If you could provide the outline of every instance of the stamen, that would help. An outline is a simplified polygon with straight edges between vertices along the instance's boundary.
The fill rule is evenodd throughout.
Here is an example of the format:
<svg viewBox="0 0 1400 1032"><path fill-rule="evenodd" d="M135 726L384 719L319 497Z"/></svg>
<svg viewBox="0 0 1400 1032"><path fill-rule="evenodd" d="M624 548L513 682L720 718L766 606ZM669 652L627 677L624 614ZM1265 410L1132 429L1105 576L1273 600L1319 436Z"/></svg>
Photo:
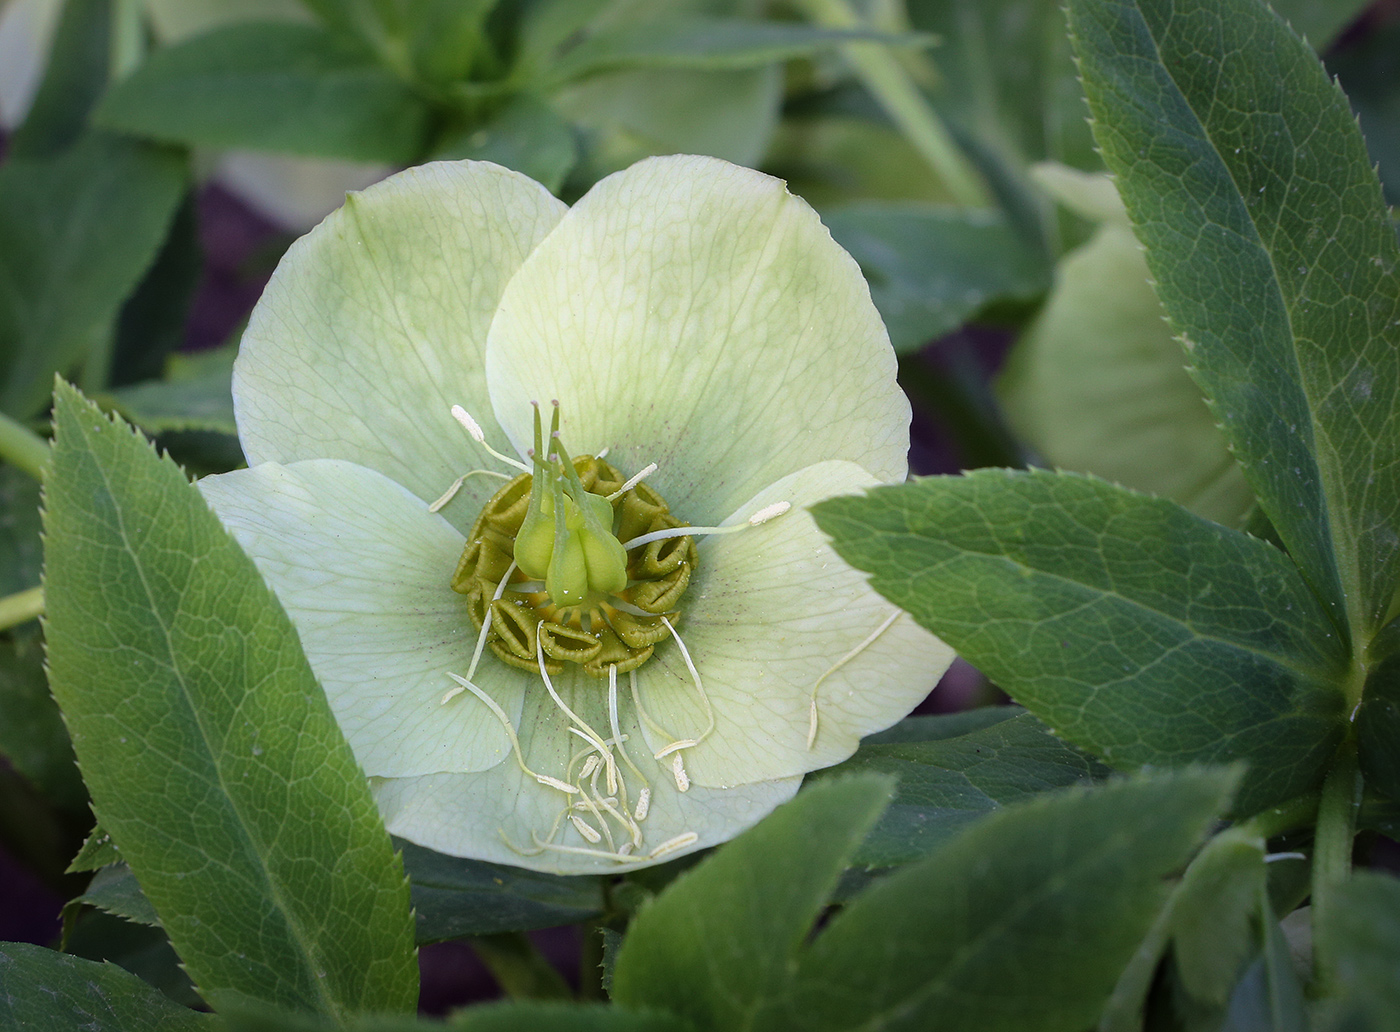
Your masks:
<svg viewBox="0 0 1400 1032"><path fill-rule="evenodd" d="M428 511L434 513L439 511L454 498L464 484L465 480L474 475L484 475L496 477L507 481L514 479L508 475L494 471L482 469L477 469L464 474L456 479L443 495L429 505Z"/></svg>
<svg viewBox="0 0 1400 1032"><path fill-rule="evenodd" d="M783 501L774 503L759 510L742 523L724 526L710 527L681 527L665 529L644 534L623 543L623 548L627 550L657 541L679 537L729 534L759 526L791 510L791 503Z"/></svg>
<svg viewBox="0 0 1400 1032"><path fill-rule="evenodd" d="M605 500L609 502L614 501L633 488L645 478L659 468L655 462L649 464L623 484L617 491L605 496ZM602 452L594 458L602 459Z"/></svg>
<svg viewBox="0 0 1400 1032"><path fill-rule="evenodd" d="M495 449L486 441L484 431L471 415L461 405L452 405L450 412L454 419L466 429L470 436L490 454L504 463L525 473L533 473L531 467L514 458L505 455Z"/></svg>
<svg viewBox="0 0 1400 1032"><path fill-rule="evenodd" d="M610 727L615 741L625 763L641 781L643 785L639 799L639 808L642 796L649 800L650 793L649 782L631 759L623 743L625 739L620 730L617 701L617 671L616 664L609 664L609 689L608 696ZM639 821L645 818L645 809L640 816L635 818Z"/></svg>
<svg viewBox="0 0 1400 1032"><path fill-rule="evenodd" d="M699 835L693 832L687 832L676 836L653 849L648 855L648 859L656 859L666 854L691 845L698 841Z"/></svg>
<svg viewBox="0 0 1400 1032"><path fill-rule="evenodd" d="M809 727L806 746L809 751L813 748L818 732L818 717L817 694L823 681L853 659L876 641L903 614L903 610L896 610L881 623L872 633L834 664L818 678L811 691L809 709Z"/></svg>
<svg viewBox="0 0 1400 1032"><path fill-rule="evenodd" d="M652 755L654 759L659 760L679 751L687 748L691 748L700 744L698 740L693 739L676 740Z"/></svg>
<svg viewBox="0 0 1400 1032"><path fill-rule="evenodd" d="M684 643L667 617L661 616L660 618L677 643L686 666L692 677L697 691L704 706L707 719L707 724L705 729L694 744L700 744L715 728L715 719L712 706L703 687L700 675Z"/></svg>
<svg viewBox="0 0 1400 1032"><path fill-rule="evenodd" d="M458 683L461 688L472 693L486 705L497 718L506 732L514 751L517 762L523 772L532 777L539 783L559 790L567 794L577 794L580 790L547 775L542 775L531 770L525 762L515 731L509 719L499 705L483 691L466 679L448 671L448 676Z"/></svg>
<svg viewBox="0 0 1400 1032"><path fill-rule="evenodd" d="M671 765L674 778L678 791L683 793L688 791L690 787L690 780L687 773L684 768L682 754L678 752L673 755Z"/></svg>
<svg viewBox="0 0 1400 1032"><path fill-rule="evenodd" d="M598 831L581 818L575 815L570 815L569 820L583 837L588 841L595 844L601 841L602 837Z"/></svg>
<svg viewBox="0 0 1400 1032"><path fill-rule="evenodd" d="M655 850L652 855L641 857L633 856L620 852L610 852L603 850L582 847L568 846L539 840L535 835L536 843L540 850L545 850L574 855L579 855L612 860L625 863L630 862L634 863L644 859L655 859ZM670 848L677 848L690 843L682 843Z"/></svg>
<svg viewBox="0 0 1400 1032"><path fill-rule="evenodd" d="M463 685L469 682L474 675L481 658L491 625L493 609L488 604L466 678L461 680ZM497 586L492 598L493 602L501 598L510 577L517 567L513 560ZM460 685L450 691L441 699L441 704L445 704L465 689Z"/></svg>
<svg viewBox="0 0 1400 1032"><path fill-rule="evenodd" d="M596 770L599 765L598 753L590 753L585 761L584 765L580 772L579 776L580 780L587 778Z"/></svg>
<svg viewBox="0 0 1400 1032"><path fill-rule="evenodd" d="M649 812L649 808L651 796L651 789L648 787L644 787L639 794L638 800L634 812L634 819L639 823L645 820Z"/></svg>
<svg viewBox="0 0 1400 1032"><path fill-rule="evenodd" d="M605 762L610 764L613 762L610 749L597 733L565 704L556 692L548 675L544 660L543 643L543 635L537 637L537 659L540 673L548 692L555 703L578 727L582 732L581 736L595 746Z"/></svg>

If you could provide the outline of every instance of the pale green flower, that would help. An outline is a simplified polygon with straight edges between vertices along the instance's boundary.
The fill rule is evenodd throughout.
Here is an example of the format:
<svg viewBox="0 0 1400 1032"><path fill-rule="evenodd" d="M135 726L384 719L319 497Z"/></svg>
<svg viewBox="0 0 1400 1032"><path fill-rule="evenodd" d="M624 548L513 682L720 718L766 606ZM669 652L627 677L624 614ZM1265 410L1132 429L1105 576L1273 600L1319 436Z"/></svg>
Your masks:
<svg viewBox="0 0 1400 1032"><path fill-rule="evenodd" d="M392 832L443 852L552 871L593 872L645 864L728 839L794 793L804 773L847 758L862 736L895 722L919 701L951 659L949 650L887 604L832 552L804 509L815 500L905 478L909 407L894 381L895 361L859 270L805 205L776 180L713 158L651 158L601 182L571 210L529 179L489 163L439 163L411 169L357 195L288 252L249 323L234 378L238 424L251 469L203 480L206 497L258 564L287 609ZM548 688L535 662L502 663L493 644L473 666L479 634L464 597L450 588L468 534L501 480L473 474L436 514L428 509L461 474L477 468L515 475L491 450L524 460L535 439L533 400L559 402L560 440L575 456L606 452L620 479L657 465L644 483L668 502L674 524L744 526L738 533L669 539L687 560L689 588L667 611L675 631L624 601L662 640L635 671L595 677L530 640L520 654L555 667ZM459 405L482 429L480 444L450 412ZM748 517L786 508L791 508L753 527ZM554 503L583 524L572 500ZM497 591L539 591L533 582Z"/></svg>

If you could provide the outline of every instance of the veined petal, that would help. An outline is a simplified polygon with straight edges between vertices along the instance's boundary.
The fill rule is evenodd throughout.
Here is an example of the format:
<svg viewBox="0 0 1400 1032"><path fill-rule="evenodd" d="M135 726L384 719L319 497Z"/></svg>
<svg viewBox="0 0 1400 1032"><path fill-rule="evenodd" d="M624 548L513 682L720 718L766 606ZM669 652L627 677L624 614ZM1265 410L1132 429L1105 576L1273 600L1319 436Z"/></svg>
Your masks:
<svg viewBox="0 0 1400 1032"><path fill-rule="evenodd" d="M371 784L389 832L444 853L562 874L615 873L666 861L731 838L795 794L801 778L763 781L727 791L696 786L680 793L670 767L654 761L641 740L625 674L619 678L619 727L629 740L623 744L647 780L650 791L649 813L637 826L643 840L631 853L642 858L662 845L694 832L695 840L651 860L619 860L534 846L532 832L545 839L558 823L553 842L569 849L609 850L602 826L607 823L614 848L631 841L621 822L581 804L584 791L569 795L534 780L512 757L486 772L375 780ZM536 773L591 788L590 779L579 779L588 743L566 729L571 725L538 681L527 694L519 734L526 765ZM563 674L553 682L563 701L605 739L610 739L606 684L576 671ZM634 813L641 782L619 757L618 770L628 799L614 808ZM567 817L576 816L601 837L597 843L590 842ZM606 791L606 777L600 774L597 787Z"/></svg>
<svg viewBox="0 0 1400 1032"><path fill-rule="evenodd" d="M429 501L439 496L457 476L475 467L501 468L450 416L450 406L460 404L474 415L495 447L507 446L488 405L483 356L487 330L504 286L527 254L564 213L565 207L530 179L490 163L462 162L417 166L348 198L346 204L288 250L251 317L235 368L234 393L240 438L250 464L336 457L375 469ZM461 530L467 531L478 507L499 486L489 478L472 478L443 514Z"/></svg>
<svg viewBox="0 0 1400 1032"><path fill-rule="evenodd" d="M953 658L953 651L872 590L864 577L837 556L804 508L822 499L875 486L878 481L852 462L829 461L808 466L761 491L725 522L738 523L763 507L785 499L794 506L787 514L750 530L701 541L699 569L682 604L682 617L677 629L697 667L714 716L715 728L698 746L685 750L685 764L696 785L722 786L800 774L842 761L854 751L860 738L899 721L932 689ZM647 745L657 752L675 740L701 737L709 718L676 644L663 644L639 673L642 703L648 715L670 738L647 727ZM815 700L816 734L809 749Z"/></svg>
<svg viewBox="0 0 1400 1032"><path fill-rule="evenodd" d="M450 590L449 581L465 542L461 534L404 488L372 470L339 460L312 460L285 466L269 463L199 481L204 497L259 567L296 626L307 657L362 768L371 776L405 777L447 771L481 771L509 756L509 740L497 719L475 699L461 698L442 706L441 697L454 686L447 673L467 674L477 635L463 597ZM515 721L519 716L525 675L496 663L483 663L475 678Z"/></svg>
<svg viewBox="0 0 1400 1032"><path fill-rule="evenodd" d="M561 401L563 438L575 452L611 448L610 460L629 473L655 461L661 467L651 480L680 517L695 524L713 523L775 480L819 460L842 459L858 463L882 481L905 477L910 407L894 381L895 359L861 273L805 202L789 194L780 180L708 157L674 156L646 160L595 185L529 256L506 288L487 340L487 378L496 417L519 449L528 446L532 429L529 399Z"/></svg>

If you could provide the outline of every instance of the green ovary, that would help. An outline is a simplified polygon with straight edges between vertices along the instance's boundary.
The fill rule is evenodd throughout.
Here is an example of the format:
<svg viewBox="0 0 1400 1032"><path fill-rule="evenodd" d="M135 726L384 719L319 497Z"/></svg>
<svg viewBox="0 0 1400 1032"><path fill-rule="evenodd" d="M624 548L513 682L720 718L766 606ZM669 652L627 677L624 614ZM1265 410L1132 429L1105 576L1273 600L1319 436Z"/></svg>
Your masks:
<svg viewBox="0 0 1400 1032"><path fill-rule="evenodd" d="M536 459L536 473L517 476L485 504L472 529L450 586L467 597L470 616L480 629L491 612L487 643L502 662L537 672L541 647L549 674L560 674L567 663L577 663L592 676L605 678L611 665L622 673L643 665L680 615L679 604L699 560L691 537L666 538L625 551L621 543L648 533L687 525L673 516L661 496L641 482L609 501L626 482L621 472L606 462L587 455L545 463Z"/></svg>

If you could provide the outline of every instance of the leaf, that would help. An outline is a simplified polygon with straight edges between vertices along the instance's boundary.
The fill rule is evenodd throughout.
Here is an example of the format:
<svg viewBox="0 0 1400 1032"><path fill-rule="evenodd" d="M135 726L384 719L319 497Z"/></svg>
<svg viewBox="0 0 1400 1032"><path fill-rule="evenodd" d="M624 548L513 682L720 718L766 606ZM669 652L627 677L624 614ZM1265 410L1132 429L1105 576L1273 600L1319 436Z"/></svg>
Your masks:
<svg viewBox="0 0 1400 1032"><path fill-rule="evenodd" d="M449 1022L449 1028L463 1032L538 1032L544 1028L552 1032L690 1032L694 1027L675 1015L653 1012L639 1012L614 1005L560 1004L544 1002L521 1001L472 1007L457 1012Z"/></svg>
<svg viewBox="0 0 1400 1032"><path fill-rule="evenodd" d="M1171 924L1176 965L1183 988L1197 999L1220 1007L1227 1002L1241 970L1258 946L1255 923L1266 884L1264 842L1227 832L1210 841L1189 868L1175 891Z"/></svg>
<svg viewBox="0 0 1400 1032"><path fill-rule="evenodd" d="M1294 31L1307 39L1317 51L1322 52L1333 42L1341 31L1363 14L1369 5L1367 0L1274 0L1270 5L1275 12L1289 23Z"/></svg>
<svg viewBox="0 0 1400 1032"><path fill-rule="evenodd" d="M66 372L81 361L90 347L109 336L119 309L157 253L186 186L186 164L178 154L149 145L91 133L58 157L41 159L10 158L0 169L0 408L21 420L45 408L55 372Z"/></svg>
<svg viewBox="0 0 1400 1032"><path fill-rule="evenodd" d="M819 503L812 511L843 559L872 574L872 584L1059 733L1117 766L1250 761L1237 803L1245 814L1316 787L1341 735L1343 699L1338 683L1346 660L1329 620L1290 562L1270 545L1196 517L1165 500L1147 498L1080 475L986 470L959 477L938 477Z"/></svg>
<svg viewBox="0 0 1400 1032"><path fill-rule="evenodd" d="M905 0L912 28L935 35L944 44L931 53L939 71L938 82L929 88L936 105L949 121L1001 159L1018 165L1048 157L1079 168L1100 168L1084 116L1083 101L1064 28L1063 4L1057 0Z"/></svg>
<svg viewBox="0 0 1400 1032"><path fill-rule="evenodd" d="M197 430L236 434L231 384L233 363L237 353L236 345L194 355L172 355L168 380L150 381L113 390L101 400L109 401L126 418L152 433Z"/></svg>
<svg viewBox="0 0 1400 1032"><path fill-rule="evenodd" d="M1222 1032L1308 1032L1305 998L1288 945L1268 905L1267 894L1261 891L1263 949L1260 955L1245 972L1231 997Z"/></svg>
<svg viewBox="0 0 1400 1032"><path fill-rule="evenodd" d="M1400 654L1389 656L1368 673L1360 707L1355 716L1359 762L1367 784L1400 802L1400 729Z"/></svg>
<svg viewBox="0 0 1400 1032"><path fill-rule="evenodd" d="M911 351L959 327L991 303L1030 302L1048 288L1050 271L1043 255L1028 244L999 214L937 206L866 202L823 212L823 219L835 240L855 258L871 287L871 293L897 352Z"/></svg>
<svg viewBox="0 0 1400 1032"><path fill-rule="evenodd" d="M403 840L396 841L412 886L412 898L417 920L417 940L420 944L465 937L578 923L592 918L603 911L602 882L597 878L552 876L523 869L447 856Z"/></svg>
<svg viewBox="0 0 1400 1032"><path fill-rule="evenodd" d="M867 30L831 29L796 23L691 17L651 20L598 31L566 51L547 71L548 81L554 85L593 74L627 68L677 68L697 70L741 70L809 55L851 42L870 41L896 45L927 45L929 37L891 34Z"/></svg>
<svg viewBox="0 0 1400 1032"><path fill-rule="evenodd" d="M92 961L108 961L119 966L161 992L167 998L184 1006L207 1011L208 1005L196 991L163 929L157 926L134 923L102 911L70 904L64 911L63 950L68 953Z"/></svg>
<svg viewBox="0 0 1400 1032"><path fill-rule="evenodd" d="M657 1008L682 1016L703 1029L739 1030L766 1027L755 1016L774 998L786 994L798 950L854 850L888 802L889 779L865 776L827 781L806 790L675 881L636 916L624 940L613 975L613 997L624 1006ZM800 863L781 862L799 856Z"/></svg>
<svg viewBox="0 0 1400 1032"><path fill-rule="evenodd" d="M1369 1027L1387 1032L1400 1027L1400 980L1395 977L1400 968L1400 879L1377 872L1358 871L1346 882L1333 888L1333 906L1328 908L1326 920L1315 934L1328 940L1327 954L1336 958L1335 971L1331 972L1337 994L1348 1009L1363 1015L1373 1023Z"/></svg>
<svg viewBox="0 0 1400 1032"><path fill-rule="evenodd" d="M87 810L87 793L79 775L69 737L58 708L50 694L44 669L42 651L38 641L22 643L0 641L0 755L42 793L50 802L82 819Z"/></svg>
<svg viewBox="0 0 1400 1032"><path fill-rule="evenodd" d="M112 864L119 863L121 859L120 854L108 833L99 825L90 832L79 851L70 864L66 873L95 871Z"/></svg>
<svg viewBox="0 0 1400 1032"><path fill-rule="evenodd" d="M581 187L650 155L676 153L708 154L742 165L757 165L761 159L777 122L782 95L782 78L776 66L723 72L680 69L607 72L567 86L552 97L552 107L581 130L584 146L573 178Z"/></svg>
<svg viewBox="0 0 1400 1032"><path fill-rule="evenodd" d="M1250 490L1197 386L1187 374L1182 349L1166 325L1139 245L1126 227L1107 223L1085 244L1064 257L1056 269L1056 284L1044 307L1017 342L996 384L1011 427L1054 468L1090 473L1132 489L1171 498L1199 515L1236 527L1253 501Z"/></svg>
<svg viewBox="0 0 1400 1032"><path fill-rule="evenodd" d="M1400 369L1393 359L1400 340L1400 247L1349 105L1308 47L1262 4L1248 0L1070 0L1070 22L1098 141L1134 223L1173 329L1184 337L1198 378L1263 509L1337 625L1365 638L1379 626L1392 602L1400 572L1400 430L1396 416Z"/></svg>
<svg viewBox="0 0 1400 1032"><path fill-rule="evenodd" d="M99 869L94 875L87 889L72 902L94 906L110 914L141 924L159 927L160 922L155 910L142 892L139 884L128 866L122 862Z"/></svg>
<svg viewBox="0 0 1400 1032"><path fill-rule="evenodd" d="M470 126L439 141L434 156L435 160L469 159L491 161L527 175L554 193L558 193L565 177L577 161L577 145L572 127L543 102L526 94L521 94L485 124Z"/></svg>
<svg viewBox="0 0 1400 1032"><path fill-rule="evenodd" d="M1055 793L992 815L937 852L875 884L831 920L800 962L793 989L781 1004L785 1014L764 1013L755 1027L812 1030L881 1029L1073 1032L1091 1025L1164 898L1163 878L1183 866L1210 821L1227 803L1235 778L1226 772L1199 770Z"/></svg>
<svg viewBox="0 0 1400 1032"><path fill-rule="evenodd" d="M93 1032L198 1032L218 1028L214 1015L198 1013L168 1001L159 991L112 964L99 964L28 944L0 943L0 1026L37 1032L67 1032L79 1028Z"/></svg>
<svg viewBox="0 0 1400 1032"><path fill-rule="evenodd" d="M397 164L416 161L426 140L428 109L402 80L320 29L288 22L232 24L155 53L107 94L96 111L96 122L108 128L196 146L259 150Z"/></svg>
<svg viewBox="0 0 1400 1032"><path fill-rule="evenodd" d="M906 863L928 854L971 824L1003 806L1070 785L1085 785L1106 777L1110 772L1090 757L1068 745L1032 715L1024 713L982 728L933 740L877 741L867 738L852 758L813 777L818 780L850 773L888 774L899 780L894 800L854 855L853 862L877 868Z"/></svg>
<svg viewBox="0 0 1400 1032"><path fill-rule="evenodd" d="M185 328L204 269L204 258L199 235L199 214L195 195L188 194L178 209L165 242L145 276L124 305L117 326L107 383L111 386L124 386L159 377L169 358L184 342Z"/></svg>
<svg viewBox="0 0 1400 1032"><path fill-rule="evenodd" d="M110 71L112 0L64 0L43 77L25 120L8 140L6 153L11 158L53 158L78 141L86 126L90 111L107 86Z"/></svg>
<svg viewBox="0 0 1400 1032"><path fill-rule="evenodd" d="M0 465L0 596L5 596L29 589L39 583L42 560L42 546L40 538L39 484L33 477L10 465Z"/></svg>
<svg viewBox="0 0 1400 1032"><path fill-rule="evenodd" d="M1370 26L1366 32L1355 34L1326 55L1327 70L1336 77L1355 111L1372 160L1376 163L1387 200L1393 204L1400 196L1400 25L1381 23Z"/></svg>
<svg viewBox="0 0 1400 1032"><path fill-rule="evenodd" d="M137 878L202 994L213 1003L246 997L337 1016L360 1010L412 1009L417 994L407 885L361 775L301 651L292 626L257 572L173 462L158 457L129 427L102 414L65 384L55 394L56 436L45 492L47 636L50 676L99 817Z"/></svg>

